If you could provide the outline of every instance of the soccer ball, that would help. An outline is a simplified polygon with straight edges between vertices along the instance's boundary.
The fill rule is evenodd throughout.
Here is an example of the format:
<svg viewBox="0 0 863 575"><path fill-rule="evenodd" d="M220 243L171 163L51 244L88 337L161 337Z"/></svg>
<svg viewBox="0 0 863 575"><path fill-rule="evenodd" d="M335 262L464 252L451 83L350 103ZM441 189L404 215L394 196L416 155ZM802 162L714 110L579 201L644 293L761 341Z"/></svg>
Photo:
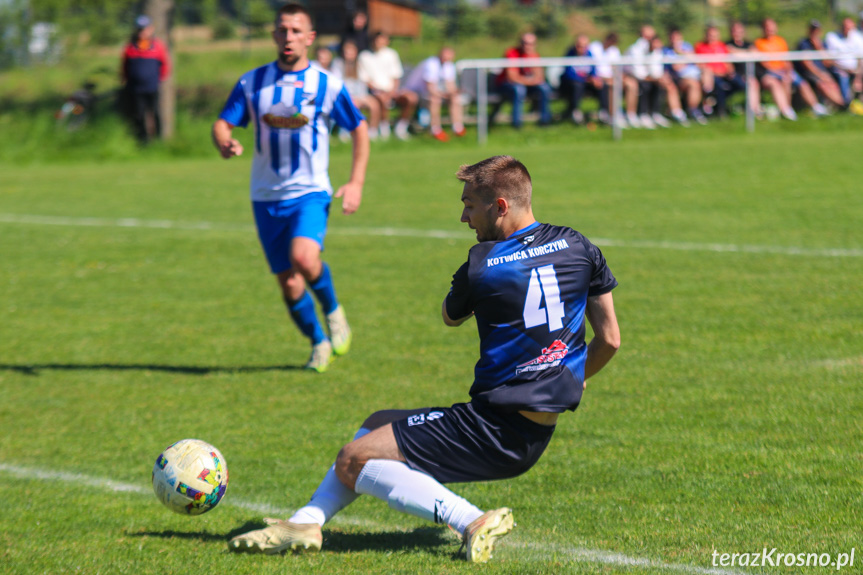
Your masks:
<svg viewBox="0 0 863 575"><path fill-rule="evenodd" d="M195 439L183 439L166 448L157 458L153 469L152 478L153 488L157 497L163 504L176 513L187 515L200 515L214 508L224 496L228 483L228 471L225 459L217 448L203 441Z"/></svg>

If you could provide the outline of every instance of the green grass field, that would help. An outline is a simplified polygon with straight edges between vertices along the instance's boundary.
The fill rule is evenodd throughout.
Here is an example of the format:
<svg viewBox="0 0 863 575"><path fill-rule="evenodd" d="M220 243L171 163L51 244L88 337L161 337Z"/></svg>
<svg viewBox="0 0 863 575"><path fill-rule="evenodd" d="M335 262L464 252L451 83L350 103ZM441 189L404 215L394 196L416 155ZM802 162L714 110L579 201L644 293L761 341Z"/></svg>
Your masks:
<svg viewBox="0 0 863 575"><path fill-rule="evenodd" d="M815 553L836 556L856 550L856 563L841 572L860 573L863 446L863 241L859 130L765 129L753 135L717 126L716 137L627 133L623 142L570 140L553 133L494 134L488 147L386 144L374 149L361 212L347 218L334 208L325 253L355 332L354 349L322 375L303 372L308 347L289 322L256 241L247 200L248 159L197 159L0 165L0 573L473 573L827 573L837 567L715 567L712 553ZM591 381L580 409L564 417L542 461L529 473L513 480L453 487L480 507L513 506L518 525L485 568L456 560L457 543L446 530L392 511L379 501L362 497L327 526L323 553L309 556L266 557L228 554L225 539L271 515L284 516L305 503L335 455L366 415L379 408L445 405L466 399L478 346L474 322L452 330L440 322L440 303L474 239L460 219L457 167L497 153L512 153L532 171L537 219L573 226L600 245L621 285L614 293L624 346L610 365ZM201 437L222 449L232 480L223 504L207 515L191 519L173 514L156 501L149 484L153 460L166 445L185 437ZM347 176L348 147L335 146L332 173L337 184Z"/></svg>

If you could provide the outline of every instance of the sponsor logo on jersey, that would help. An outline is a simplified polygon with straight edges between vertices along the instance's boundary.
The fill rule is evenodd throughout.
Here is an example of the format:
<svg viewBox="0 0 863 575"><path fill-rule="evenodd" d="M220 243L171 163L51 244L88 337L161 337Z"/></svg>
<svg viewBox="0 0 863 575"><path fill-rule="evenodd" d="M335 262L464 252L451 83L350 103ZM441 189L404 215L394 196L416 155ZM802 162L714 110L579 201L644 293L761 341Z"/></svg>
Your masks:
<svg viewBox="0 0 863 575"><path fill-rule="evenodd" d="M439 411L432 411L427 414L421 413L412 415L407 418L407 422L409 426L421 425L427 422L433 421L442 418L444 415L444 413Z"/></svg>
<svg viewBox="0 0 863 575"><path fill-rule="evenodd" d="M288 106L280 102L268 110L270 111L262 116L262 120L269 126L276 129L299 129L307 125L311 121L308 117L302 114L299 107L293 106Z"/></svg>
<svg viewBox="0 0 863 575"><path fill-rule="evenodd" d="M277 80L276 85L282 87L291 87L299 89L303 89L304 83L302 80L288 79Z"/></svg>
<svg viewBox="0 0 863 575"><path fill-rule="evenodd" d="M298 113L292 116L279 116L268 113L263 116L263 121L272 128L281 129L300 129L309 123L309 118L302 114Z"/></svg>
<svg viewBox="0 0 863 575"><path fill-rule="evenodd" d="M522 243L525 245L526 245L534 241L535 237L534 235L529 235L522 239Z"/></svg>
<svg viewBox="0 0 863 575"><path fill-rule="evenodd" d="M555 340L551 345L543 349L541 355L525 363L519 365L516 369L516 374L527 372L542 371L560 365L563 359L569 352L569 346L560 340Z"/></svg>

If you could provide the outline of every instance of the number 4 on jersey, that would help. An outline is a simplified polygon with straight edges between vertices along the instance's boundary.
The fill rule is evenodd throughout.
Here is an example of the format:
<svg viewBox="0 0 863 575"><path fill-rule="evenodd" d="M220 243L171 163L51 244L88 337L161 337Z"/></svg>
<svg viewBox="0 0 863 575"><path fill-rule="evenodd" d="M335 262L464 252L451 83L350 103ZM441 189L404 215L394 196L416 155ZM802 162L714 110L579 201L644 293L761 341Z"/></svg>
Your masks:
<svg viewBox="0 0 863 575"><path fill-rule="evenodd" d="M549 331L555 331L563 327L562 319L565 315L564 305L560 300L560 291L555 271L553 265L548 265L532 269L523 314L525 328L531 328L548 323ZM543 295L546 308L541 307L543 302Z"/></svg>

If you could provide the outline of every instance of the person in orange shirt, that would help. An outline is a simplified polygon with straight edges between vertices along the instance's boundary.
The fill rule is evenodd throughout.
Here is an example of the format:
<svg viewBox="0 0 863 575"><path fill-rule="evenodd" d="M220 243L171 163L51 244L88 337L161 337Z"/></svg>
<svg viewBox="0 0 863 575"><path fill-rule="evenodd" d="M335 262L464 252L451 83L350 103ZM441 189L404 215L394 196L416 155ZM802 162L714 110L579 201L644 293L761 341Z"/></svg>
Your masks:
<svg viewBox="0 0 863 575"><path fill-rule="evenodd" d="M795 71L791 61L763 61L757 71L763 88L769 91L783 116L790 120L796 120L797 116L791 105L791 90L795 87L806 104L811 107L816 116L825 116L830 114L818 100L811 86ZM762 23L763 36L755 41L755 47L757 51L767 53L787 53L789 49L786 40L777 34L778 27L774 19L766 18Z"/></svg>

